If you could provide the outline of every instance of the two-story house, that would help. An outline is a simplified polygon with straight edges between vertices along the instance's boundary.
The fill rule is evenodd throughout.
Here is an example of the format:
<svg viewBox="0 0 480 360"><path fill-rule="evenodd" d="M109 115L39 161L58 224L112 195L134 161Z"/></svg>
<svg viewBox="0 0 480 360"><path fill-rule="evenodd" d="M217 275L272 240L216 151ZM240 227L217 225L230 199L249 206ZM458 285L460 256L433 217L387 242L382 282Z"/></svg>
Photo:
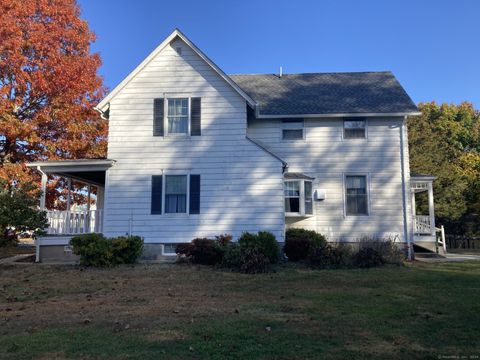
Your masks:
<svg viewBox="0 0 480 360"><path fill-rule="evenodd" d="M236 238L243 232L272 231L280 243L284 241L285 228L304 227L327 235L330 241L354 242L365 236L392 237L410 251L412 242L434 244L436 228L434 223L432 177L410 177L406 118L419 113L417 108L391 72L227 75L183 34L176 29L95 108L109 121L108 154L107 159L87 159L39 162L28 165L41 171L43 189L51 173L88 184L88 197L95 186L95 210L89 203L80 210L73 210L69 195L66 211L49 210L50 227L48 236L37 239L38 260L53 259L69 251L68 242L73 234L102 231L106 236L133 234L143 236L145 243L145 256L151 258L174 253L175 244L191 241L194 237L209 237L228 232ZM415 215L414 194L419 191L429 191L430 214Z"/></svg>

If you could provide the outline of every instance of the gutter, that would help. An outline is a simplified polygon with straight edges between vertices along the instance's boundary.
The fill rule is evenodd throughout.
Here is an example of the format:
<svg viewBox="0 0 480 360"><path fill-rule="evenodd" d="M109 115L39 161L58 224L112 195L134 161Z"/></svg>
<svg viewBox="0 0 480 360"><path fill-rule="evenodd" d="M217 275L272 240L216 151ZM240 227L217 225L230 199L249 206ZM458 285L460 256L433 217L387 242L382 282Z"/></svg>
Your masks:
<svg viewBox="0 0 480 360"><path fill-rule="evenodd" d="M104 111L97 107L94 107L93 109L100 113L100 117L105 120L109 120L109 113L110 107L109 105L106 111Z"/></svg>
<svg viewBox="0 0 480 360"><path fill-rule="evenodd" d="M283 173L285 173L288 168L288 163L280 157L267 148L266 146L254 140L247 135L246 134L246 139L248 140L278 160L282 163L283 169Z"/></svg>
<svg viewBox="0 0 480 360"><path fill-rule="evenodd" d="M387 113L343 113L321 114L304 114L282 115L264 115L260 114L257 107L256 118L259 119L271 119L294 118L328 118L351 117L387 117L414 116L421 115L421 112L409 112Z"/></svg>

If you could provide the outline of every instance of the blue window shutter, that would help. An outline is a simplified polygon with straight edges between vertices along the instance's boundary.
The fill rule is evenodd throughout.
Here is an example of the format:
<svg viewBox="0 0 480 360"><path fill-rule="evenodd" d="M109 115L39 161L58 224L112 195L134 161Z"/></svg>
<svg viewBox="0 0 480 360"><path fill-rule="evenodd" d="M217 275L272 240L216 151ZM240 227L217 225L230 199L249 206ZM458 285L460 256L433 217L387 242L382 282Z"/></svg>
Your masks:
<svg viewBox="0 0 480 360"><path fill-rule="evenodd" d="M200 212L200 175L190 175L190 199L189 204L190 210L190 214L199 214Z"/></svg>
<svg viewBox="0 0 480 360"><path fill-rule="evenodd" d="M199 97L194 97L196 98L191 98L191 136L200 136L201 134L201 98Z"/></svg>
<svg viewBox="0 0 480 360"><path fill-rule="evenodd" d="M152 178L152 183L151 206L151 214L162 214L162 192L163 176L161 175L153 175Z"/></svg>
<svg viewBox="0 0 480 360"><path fill-rule="evenodd" d="M153 129L153 136L164 136L164 99L162 98L158 98L154 99L154 108Z"/></svg>

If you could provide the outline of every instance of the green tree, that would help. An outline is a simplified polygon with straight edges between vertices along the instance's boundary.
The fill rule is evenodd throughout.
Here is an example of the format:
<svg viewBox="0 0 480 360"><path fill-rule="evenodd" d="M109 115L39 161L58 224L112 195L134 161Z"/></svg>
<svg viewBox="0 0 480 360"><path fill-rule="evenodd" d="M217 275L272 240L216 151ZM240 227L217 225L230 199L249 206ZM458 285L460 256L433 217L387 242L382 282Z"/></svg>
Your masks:
<svg viewBox="0 0 480 360"><path fill-rule="evenodd" d="M32 231L36 234L42 234L44 229L49 225L44 211L41 211L37 208L39 193L31 183L12 184L2 180L0 183L0 246L7 245L16 242L19 233L25 231Z"/></svg>
<svg viewBox="0 0 480 360"><path fill-rule="evenodd" d="M435 175L437 179L434 184L436 218L447 226L447 231L464 233L480 231L480 226L478 214L480 213L480 112L474 108L472 104L465 102L458 105L438 104L433 102L418 104L422 115L409 118L408 123L411 173Z"/></svg>

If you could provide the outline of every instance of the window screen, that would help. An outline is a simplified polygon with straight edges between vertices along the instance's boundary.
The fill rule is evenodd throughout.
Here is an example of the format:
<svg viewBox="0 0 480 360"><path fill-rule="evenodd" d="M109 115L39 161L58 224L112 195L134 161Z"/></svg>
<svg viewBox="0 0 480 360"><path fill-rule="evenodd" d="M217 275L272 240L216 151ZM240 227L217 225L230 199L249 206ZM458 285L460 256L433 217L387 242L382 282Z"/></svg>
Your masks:
<svg viewBox="0 0 480 360"><path fill-rule="evenodd" d="M366 138L366 120L364 119L345 119L344 122L344 138L347 139L362 139Z"/></svg>
<svg viewBox="0 0 480 360"><path fill-rule="evenodd" d="M165 178L165 213L186 213L187 185L187 175L166 175Z"/></svg>
<svg viewBox="0 0 480 360"><path fill-rule="evenodd" d="M346 176L346 215L368 215L368 204L367 185L366 176Z"/></svg>
<svg viewBox="0 0 480 360"><path fill-rule="evenodd" d="M300 185L299 181L285 181L284 184L285 206L285 212L292 213L300 213Z"/></svg>
<svg viewBox="0 0 480 360"><path fill-rule="evenodd" d="M188 98L179 98L175 99L168 99L168 133L173 134L188 134L188 130L189 112L188 106L189 101Z"/></svg>

